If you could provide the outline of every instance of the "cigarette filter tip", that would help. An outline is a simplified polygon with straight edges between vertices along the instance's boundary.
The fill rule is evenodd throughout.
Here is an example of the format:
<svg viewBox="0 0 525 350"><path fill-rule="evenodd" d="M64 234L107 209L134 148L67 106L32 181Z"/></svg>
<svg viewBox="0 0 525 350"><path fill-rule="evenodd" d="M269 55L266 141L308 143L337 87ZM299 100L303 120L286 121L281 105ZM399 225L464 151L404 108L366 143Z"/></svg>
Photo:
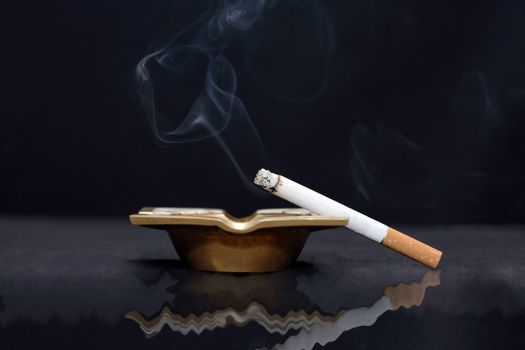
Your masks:
<svg viewBox="0 0 525 350"><path fill-rule="evenodd" d="M396 230L389 227L387 231L387 234L382 243L382 244L419 262L435 269L438 265L442 255L442 252L415 239Z"/></svg>

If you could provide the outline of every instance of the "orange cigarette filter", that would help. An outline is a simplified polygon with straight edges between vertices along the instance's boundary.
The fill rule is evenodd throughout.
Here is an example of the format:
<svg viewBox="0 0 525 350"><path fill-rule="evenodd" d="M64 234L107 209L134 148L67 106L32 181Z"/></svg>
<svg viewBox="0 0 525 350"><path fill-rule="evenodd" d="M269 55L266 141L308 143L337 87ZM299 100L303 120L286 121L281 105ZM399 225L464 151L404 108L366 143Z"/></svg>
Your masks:
<svg viewBox="0 0 525 350"><path fill-rule="evenodd" d="M442 252L407 235L392 228L388 227L386 236L381 243L383 245L432 268L436 268L441 260Z"/></svg>

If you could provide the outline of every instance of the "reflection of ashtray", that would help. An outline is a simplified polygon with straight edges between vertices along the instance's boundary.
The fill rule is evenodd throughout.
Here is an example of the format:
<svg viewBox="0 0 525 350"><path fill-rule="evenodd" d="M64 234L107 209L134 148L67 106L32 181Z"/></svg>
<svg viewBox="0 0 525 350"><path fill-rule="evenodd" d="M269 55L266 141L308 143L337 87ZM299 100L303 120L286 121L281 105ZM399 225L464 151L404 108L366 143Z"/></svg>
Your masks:
<svg viewBox="0 0 525 350"><path fill-rule="evenodd" d="M190 266L198 270L229 272L263 272L281 270L290 266L298 257L310 233L315 230L346 225L349 219L342 217L318 216L305 209L269 209L259 210L247 217L237 219L221 209L181 208L142 208L138 214L130 215L131 224L167 230L179 257Z"/></svg>
<svg viewBox="0 0 525 350"><path fill-rule="evenodd" d="M297 290L294 275L283 273L239 277L225 274L188 274L169 290L175 294L175 304L169 305L164 304L161 310L152 316L145 315L139 311L129 311L124 317L137 323L147 338L159 335L163 329L168 328L172 331L185 335L193 333L197 335L231 326L244 327L250 323L258 323L267 333L277 333L287 337L283 341L272 346L272 350L309 350L322 347L336 340L344 333L358 327L371 326L387 311L394 311L402 307L408 309L414 306L421 306L428 287L440 286L440 270L430 270L418 281L389 286L384 289L383 295L369 306L350 308L340 308L336 315L328 313L315 304L304 294ZM259 342L254 332L250 340L252 345ZM273 300L278 300L279 308L269 307ZM258 293L247 292L254 284L259 286L252 288ZM263 296L262 300L258 300L257 295ZM210 344L209 337L205 343ZM258 349L270 349L265 347Z"/></svg>

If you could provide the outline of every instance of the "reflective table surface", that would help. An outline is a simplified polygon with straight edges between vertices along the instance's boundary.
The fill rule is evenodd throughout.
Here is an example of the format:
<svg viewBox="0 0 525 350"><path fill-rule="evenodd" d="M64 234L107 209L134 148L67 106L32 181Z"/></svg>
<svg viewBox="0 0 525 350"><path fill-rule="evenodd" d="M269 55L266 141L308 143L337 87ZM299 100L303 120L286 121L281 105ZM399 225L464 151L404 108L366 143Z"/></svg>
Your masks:
<svg viewBox="0 0 525 350"><path fill-rule="evenodd" d="M0 349L160 349L494 349L525 349L525 228L518 226L487 226L399 227L404 231L445 252L439 270L429 269L344 229L325 230L312 234L296 265L291 269L276 273L254 274L225 274L201 272L188 269L179 260L165 232L130 226L125 220L4 217L0 219Z"/></svg>

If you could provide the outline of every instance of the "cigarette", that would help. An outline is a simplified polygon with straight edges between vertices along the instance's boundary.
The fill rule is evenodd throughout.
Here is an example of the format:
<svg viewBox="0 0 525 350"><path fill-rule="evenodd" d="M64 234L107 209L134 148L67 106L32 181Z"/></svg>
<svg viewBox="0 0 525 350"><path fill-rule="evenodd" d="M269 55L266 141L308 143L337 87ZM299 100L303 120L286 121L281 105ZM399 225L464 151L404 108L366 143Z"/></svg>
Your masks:
<svg viewBox="0 0 525 350"><path fill-rule="evenodd" d="M425 265L435 269L438 265L442 254L442 252L392 228L308 188L293 181L281 175L275 174L262 168L258 172L253 182L279 197L319 215L348 217L348 222L346 227L362 235Z"/></svg>

